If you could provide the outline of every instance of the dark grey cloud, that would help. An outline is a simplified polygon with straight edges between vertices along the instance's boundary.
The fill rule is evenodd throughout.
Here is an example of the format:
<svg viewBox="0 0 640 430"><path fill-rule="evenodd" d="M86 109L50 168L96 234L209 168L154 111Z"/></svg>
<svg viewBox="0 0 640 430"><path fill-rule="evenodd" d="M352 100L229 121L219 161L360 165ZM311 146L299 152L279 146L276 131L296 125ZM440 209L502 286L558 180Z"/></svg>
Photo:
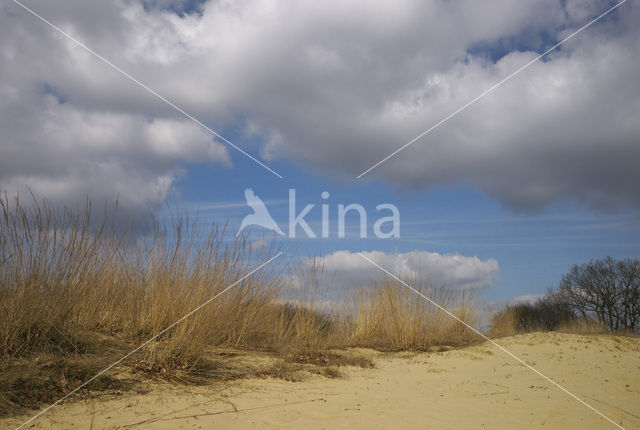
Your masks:
<svg viewBox="0 0 640 430"><path fill-rule="evenodd" d="M219 128L244 119L245 132L262 138L261 155L267 159L287 158L321 173L350 180L365 169L537 55L541 51L611 5L608 1L573 0L475 1L290 2L259 0L244 2L121 1L113 2L71 0L62 2L31 1L27 4L201 119ZM557 201L572 200L607 210L626 205L640 208L640 197L635 188L640 176L636 161L640 157L640 97L639 72L640 6L630 1L611 17L585 31L563 47L376 170L370 176L402 188L424 189L435 185L468 183L513 208L532 212ZM154 98L8 1L0 9L1 124L0 185L11 189L26 185L53 197L70 198L81 192L118 192L132 202L157 203L167 197L184 162L203 160L229 164L227 149Z"/></svg>

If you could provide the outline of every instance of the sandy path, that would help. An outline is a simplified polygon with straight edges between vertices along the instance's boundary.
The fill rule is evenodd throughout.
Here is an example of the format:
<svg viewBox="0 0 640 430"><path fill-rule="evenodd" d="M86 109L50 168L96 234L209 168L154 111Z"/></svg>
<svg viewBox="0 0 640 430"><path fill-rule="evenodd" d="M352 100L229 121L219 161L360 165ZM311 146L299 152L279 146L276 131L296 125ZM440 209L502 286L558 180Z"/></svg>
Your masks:
<svg viewBox="0 0 640 430"><path fill-rule="evenodd" d="M491 345L486 344L461 350L427 354L376 354L374 369L343 368L344 378L330 379L312 375L301 382L288 382L274 379L241 381L217 390L210 387L183 388L157 387L147 395L126 395L110 399L71 402L57 407L36 421L33 428L182 429L217 428L255 429L260 428L333 429L419 428L423 429L530 428L603 429L615 427ZM504 346L626 428L640 428L640 339L554 334L531 334L497 340ZM0 425L13 427L27 419L15 419L0 421Z"/></svg>

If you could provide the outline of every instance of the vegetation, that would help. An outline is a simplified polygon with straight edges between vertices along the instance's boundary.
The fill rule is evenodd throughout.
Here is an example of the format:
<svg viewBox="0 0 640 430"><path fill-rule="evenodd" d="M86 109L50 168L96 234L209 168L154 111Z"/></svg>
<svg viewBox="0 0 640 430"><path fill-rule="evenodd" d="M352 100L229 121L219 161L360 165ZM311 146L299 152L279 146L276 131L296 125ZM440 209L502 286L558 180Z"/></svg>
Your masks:
<svg viewBox="0 0 640 430"><path fill-rule="evenodd" d="M56 400L147 340L154 339L113 369L91 383L91 388L115 391L137 387L127 375L176 377L187 381L210 375L233 378L251 375L289 375L301 366L314 366L323 375L336 376L339 365L369 366L371 361L345 353L344 347L367 346L388 350L406 349L425 350L438 345L459 345L472 339L462 326L434 309L405 288L393 282L382 282L353 295L344 307L327 309L313 276L298 276L302 284L294 288L289 283L284 261L276 260L245 279L245 275L279 251L272 247L255 249L249 241L227 237L224 228L204 227L179 215L169 224L156 224L147 234L134 236L117 225L107 212L96 220L89 202L82 210L61 209L35 199L28 206L4 196L0 200L0 414L17 408ZM282 362L265 369L231 370L225 357L218 352L229 348L263 352L281 357ZM427 295L448 306L462 319L471 323L474 315L470 298L457 292L429 289L423 284L420 288ZM189 313L179 324L171 325Z"/></svg>
<svg viewBox="0 0 640 430"><path fill-rule="evenodd" d="M394 280L375 282L341 300L331 301L317 285L322 269L316 266L292 278L283 260L276 260L249 276L245 275L278 253L275 247L254 247L250 242L227 235L224 228L204 227L180 215L167 224L156 223L146 234L129 235L130 231L119 227L107 212L97 220L88 201L83 210L60 209L35 200L27 206L6 196L0 198L0 414L55 401L140 345L145 345L115 368L90 383L90 389L117 392L127 389L141 390L140 379L163 376L189 382L268 376L296 380L302 370L333 377L339 376L339 365L373 366L370 360L347 348L366 347L387 351L408 350L422 351L469 344L481 340L473 332ZM536 330L613 331L638 328L639 261L606 259L575 267L561 279L560 287L535 303L509 306L492 316L491 334L504 335ZM478 316L473 296L464 291L436 288L418 280L410 280L415 288L471 326L477 326ZM246 368L231 359L241 350L254 354L267 354L272 360L262 367Z"/></svg>
<svg viewBox="0 0 640 430"><path fill-rule="evenodd" d="M557 301L554 295L548 295L539 299L533 303L521 303L508 305L492 316L490 321L491 333L495 336L505 336L536 331L549 331L563 329L577 322L577 317L568 305Z"/></svg>
<svg viewBox="0 0 640 430"><path fill-rule="evenodd" d="M351 345L375 348L385 350L429 350L435 346L458 346L478 341L479 337L469 329L397 281L385 280L358 291L347 305L352 307L343 313L349 317L342 322L345 326L342 337ZM473 296L465 292L442 288L428 288L425 283L412 282L413 286L422 294L451 312L460 319L473 327L477 325L477 311L474 307Z"/></svg>
<svg viewBox="0 0 640 430"><path fill-rule="evenodd" d="M581 265L574 265L569 272L563 276L557 288L549 291L546 295L533 303L509 305L492 316L490 324L492 335L509 335L532 331L557 330L577 332L598 332L633 333L638 330L640 322L640 260L634 259L616 260L610 257L599 260L594 260Z"/></svg>
<svg viewBox="0 0 640 430"><path fill-rule="evenodd" d="M581 265L574 265L568 273L562 277L557 293L559 300L571 309L583 319L593 319L613 332L624 330L633 332L640 327L640 259L630 259L616 260L610 257L599 260L594 260Z"/></svg>

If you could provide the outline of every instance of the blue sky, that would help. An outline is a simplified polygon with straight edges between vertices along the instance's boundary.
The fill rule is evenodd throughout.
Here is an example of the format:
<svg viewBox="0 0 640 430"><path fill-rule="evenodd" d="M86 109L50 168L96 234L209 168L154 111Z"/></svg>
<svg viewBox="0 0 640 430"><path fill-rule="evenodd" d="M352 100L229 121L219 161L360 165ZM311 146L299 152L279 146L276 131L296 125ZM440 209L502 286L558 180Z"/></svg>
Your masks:
<svg viewBox="0 0 640 430"><path fill-rule="evenodd" d="M444 1L407 0L298 2L253 0L235 4L210 0L71 1L56 3L34 0L29 3L36 12L281 174L279 179L149 92L14 4L0 7L0 188L10 194L32 192L58 204L75 204L88 196L97 202L119 196L120 214L127 222L165 214L166 205L195 214L205 223L227 223L234 232L250 210L244 203L244 190L250 188L265 201L275 220L287 232L289 189L295 189L298 205L317 204L306 219L319 232L321 192L329 192L331 238L279 238L291 258L321 257L330 270L348 271L350 283L372 271L355 253L362 251L395 269L433 277L438 282L477 289L490 302L531 294L540 294L555 285L572 264L610 255L619 258L640 256L640 169L636 168L640 155L640 5L628 1L563 45L363 177L356 176L616 4L608 0ZM369 237L360 239L352 217L346 238L336 238L338 204L359 203L369 211ZM378 239L371 235L377 204L392 203L400 209L400 238ZM266 237L258 227L248 232L257 239Z"/></svg>
<svg viewBox="0 0 640 430"><path fill-rule="evenodd" d="M240 155L235 155L233 169L224 170L203 163L186 166L185 175L176 183L177 189L171 204L192 214L198 214L203 222L228 223L231 231L236 232L243 217L251 213L244 199L244 188L251 188L265 201L272 215L286 233L288 218L288 190L295 187L299 213L302 206L311 203L316 205L306 218L314 231L320 236L321 204L325 202L319 196L324 190L329 192L331 234L329 238L308 239L300 230L296 239L283 239L293 259L331 253L338 250L361 251L408 252L417 250L477 257L483 260L494 258L500 263L500 274L493 286L482 289L482 296L489 301L503 301L530 294L544 294L548 288L556 286L562 276L572 265L607 256L626 258L640 256L640 217L635 209L604 213L568 203L557 204L533 215L506 209L493 199L468 186L440 187L424 192L403 192L376 181L338 181L302 171L290 163L275 163L270 165L286 178L281 180ZM382 203L394 203L401 212L401 238L378 239L371 235L373 222L378 218L374 207ZM347 221L347 238L337 238L337 206L339 204L360 203L369 211L369 238L359 238L357 219ZM263 238L266 231L257 226L249 232L256 238Z"/></svg>

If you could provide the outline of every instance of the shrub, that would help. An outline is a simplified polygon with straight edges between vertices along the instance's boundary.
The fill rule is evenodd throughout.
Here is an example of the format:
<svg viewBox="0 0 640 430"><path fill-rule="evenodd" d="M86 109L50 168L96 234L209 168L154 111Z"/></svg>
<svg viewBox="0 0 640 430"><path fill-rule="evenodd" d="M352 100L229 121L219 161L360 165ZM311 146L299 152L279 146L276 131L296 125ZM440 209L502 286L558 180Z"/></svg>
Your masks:
<svg viewBox="0 0 640 430"><path fill-rule="evenodd" d="M535 331L546 331L557 330L559 327L569 325L577 319L576 316L569 305L555 299L553 295L549 294L533 303L524 303L509 305L492 316L490 322L490 332L495 336L502 336Z"/></svg>

